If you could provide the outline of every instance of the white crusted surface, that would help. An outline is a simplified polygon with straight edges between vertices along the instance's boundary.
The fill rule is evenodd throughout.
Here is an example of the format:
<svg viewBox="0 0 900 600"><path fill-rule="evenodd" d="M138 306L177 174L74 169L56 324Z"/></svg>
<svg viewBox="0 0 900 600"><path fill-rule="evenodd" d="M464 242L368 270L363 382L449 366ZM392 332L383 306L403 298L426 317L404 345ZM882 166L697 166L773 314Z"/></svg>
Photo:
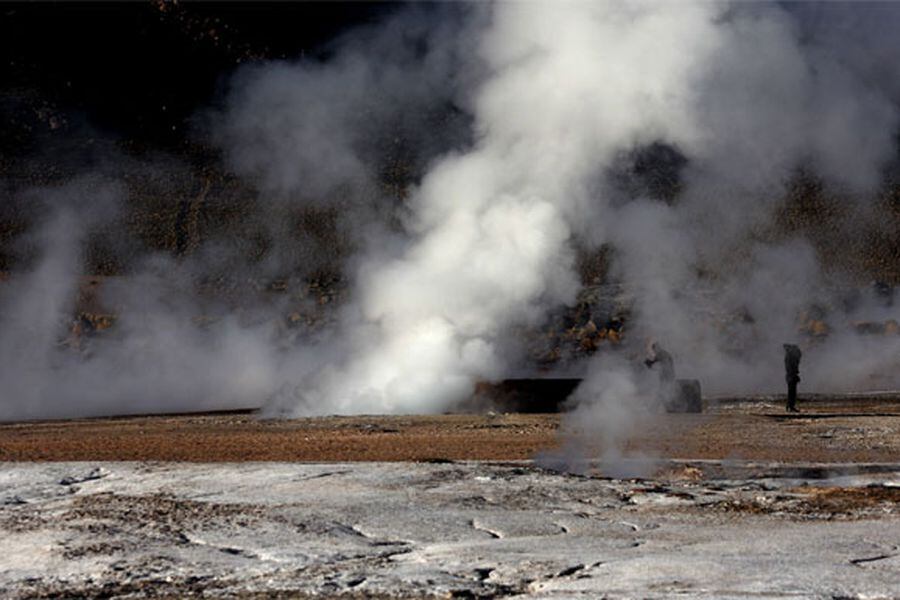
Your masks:
<svg viewBox="0 0 900 600"><path fill-rule="evenodd" d="M654 481L589 478L548 472L527 464L451 463L447 464L395 463L288 464L5 463L0 471L0 597L192 594L215 596L295 594L410 596L459 594L608 597L900 597L900 509L892 502L845 503L827 510L809 503L802 484L822 486L823 482L784 478ZM893 474L848 477L839 472L826 485L889 485Z"/></svg>

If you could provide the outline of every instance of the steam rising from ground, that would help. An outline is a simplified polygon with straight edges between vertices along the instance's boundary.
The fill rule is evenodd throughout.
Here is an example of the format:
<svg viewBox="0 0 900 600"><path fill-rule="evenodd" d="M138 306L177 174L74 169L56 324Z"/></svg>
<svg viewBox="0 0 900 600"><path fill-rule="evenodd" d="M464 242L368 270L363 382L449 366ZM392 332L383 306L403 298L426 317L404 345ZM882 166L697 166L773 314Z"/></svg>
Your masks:
<svg viewBox="0 0 900 600"><path fill-rule="evenodd" d="M539 326L551 311L573 302L580 285L574 270L575 246L614 247L613 276L635 294L635 310L622 356L635 357L650 336L674 353L681 375L699 378L711 392L770 391L781 388L781 343L796 338L796 313L828 298L834 282L807 239L782 239L770 233L774 215L797 173L813 173L853 205L847 210L865 226L886 169L896 157L899 91L893 69L900 47L887 23L900 24L900 10L891 5L852 7L854 30L843 30L850 6L837 4L786 6L776 4L533 2L414 7L335 42L324 58L255 66L235 75L224 109L208 121L232 168L255 184L275 221L284 206L333 207L358 251L346 264L351 296L328 335L279 349L265 320L227 318L212 332L188 324L200 303L189 292L152 297L146 291L187 281L208 267L203 258L176 267L160 257L108 294L123 316L116 334L85 361L54 363L53 332L71 297L80 238L92 223L77 209L57 208L43 230L48 243L37 268L4 293L3 378L14 385L4 396L0 417L266 404L273 414L427 412L444 410L471 394L476 380L501 378L517 365L513 332L518 326ZM805 388L819 391L871 387L871 372L889 370L900 358L900 338L862 340L847 334L808 350L801 368ZM576 394L586 408L595 400L614 427L621 407L640 387L621 357L597 361L589 386ZM378 173L394 131L402 131L419 183L400 199L380 189ZM648 152L674 154L675 197L664 197L641 180L627 181L635 157ZM752 316L740 332L724 334L696 314L700 306ZM427 116L437 109L454 117L435 128ZM862 304L859 315L885 309ZM727 347L735 338L743 344L739 352ZM24 322L41 324L36 331L22 329Z"/></svg>
<svg viewBox="0 0 900 600"><path fill-rule="evenodd" d="M3 285L0 300L3 336L0 342L0 375L4 381L0 418L11 419L244 407L249 402L261 402L273 376L271 349L261 334L226 321L214 336L196 328L190 321L197 302L178 298L177 264L167 260L126 281L110 284L104 291L110 305L117 307L120 316L112 336L92 344L89 339L74 340L83 352L75 352L63 336L70 328L81 277L86 232L114 218L123 192L122 187L97 179L82 179L58 188L34 192L33 197L44 215L32 244L39 249L34 270Z"/></svg>

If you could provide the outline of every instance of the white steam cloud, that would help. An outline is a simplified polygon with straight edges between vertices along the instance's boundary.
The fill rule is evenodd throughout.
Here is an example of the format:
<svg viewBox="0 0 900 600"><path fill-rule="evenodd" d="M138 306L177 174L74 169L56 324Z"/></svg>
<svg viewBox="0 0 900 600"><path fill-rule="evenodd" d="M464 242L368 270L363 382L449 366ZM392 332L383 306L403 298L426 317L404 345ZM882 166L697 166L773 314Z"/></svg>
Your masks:
<svg viewBox="0 0 900 600"><path fill-rule="evenodd" d="M852 194L871 194L894 151L897 112L890 88L878 88L857 63L866 57L830 47L830 39L804 38L802 19L780 6L763 4L496 3L476 49L486 74L470 97L476 135L472 147L437 160L413 195L407 242L385 254L378 239L366 249L357 276L358 303L343 324L343 332L361 332L340 362L297 388L299 412L436 410L470 393L473 380L501 376L507 366L497 341L508 324L534 322L551 307L572 301L577 285L572 273L574 235L617 248L619 277L636 289L637 339L650 334L676 350L683 372L699 377L714 391L769 390L779 385L780 341L793 338L797 312L818 298L824 281L814 251L801 240L754 242L753 231L769 222L792 174L803 166ZM604 176L623 152L660 143L676 148L686 158L681 199L674 207L643 196L622 201ZM699 287L698 264L717 272L712 304L753 314L756 346L736 359L722 355L721 336L696 318ZM728 258L741 249L745 260L734 266ZM823 381L813 366L810 386Z"/></svg>
<svg viewBox="0 0 900 600"><path fill-rule="evenodd" d="M82 279L85 243L88 232L114 218L123 193L122 187L97 179L81 179L57 188L34 191L31 195L43 215L30 242L38 250L33 270L23 275L15 274L0 289L0 329L0 377L5 382L0 397L0 419L240 408L263 403L274 375L271 351L260 332L226 321L213 336L192 326L190 309L197 303L179 299L173 275L178 266L163 258L156 276L150 267L139 276L108 284L103 291L107 301L120 315L111 337L99 339L65 337L74 329L72 321ZM72 350L75 343L81 352Z"/></svg>
<svg viewBox="0 0 900 600"><path fill-rule="evenodd" d="M235 75L223 110L209 121L231 168L255 184L275 223L287 205L332 209L357 252L345 263L350 295L327 334L279 349L265 320L227 317L212 333L188 324L200 301L147 293L179 273L189 281L204 263L149 269L109 291L122 316L115 336L89 360L62 366L46 364L55 320L65 313L77 270L71 211L59 211L45 229L53 240L38 267L6 292L2 341L17 386L0 405L0 417L112 411L119 401L159 409L266 404L271 414L431 412L444 410L471 395L476 381L501 379L520 363L511 332L522 326L539 327L551 311L573 303L581 285L575 272L576 247L614 247L612 274L636 299L623 356L635 354L650 336L674 353L680 375L699 378L707 392L732 393L781 389L781 343L796 339L796 315L812 305L833 302L837 275L826 268L810 241L771 234L776 214L799 173L813 173L866 231L885 173L897 154L900 45L889 24L900 24L900 8L891 5L611 2L545 2L412 6L373 26L349 32L328 49L327 58L257 65ZM891 372L900 357L900 338L864 338L836 331L823 343L808 350L801 366L805 390L871 389L873 373ZM640 388L623 357L597 361L582 400L598 397L606 415L614 415L612 389L631 399ZM662 199L642 184L622 184L635 156L674 155L674 198ZM415 187L399 197L383 191L379 176L386 155L401 151L417 174ZM725 331L702 312L749 315L737 331ZM892 312L874 302L861 304L845 318L891 318ZM24 375L25 365L40 372L38 385ZM23 322L48 324L40 331L21 330ZM158 403L139 389L157 389Z"/></svg>

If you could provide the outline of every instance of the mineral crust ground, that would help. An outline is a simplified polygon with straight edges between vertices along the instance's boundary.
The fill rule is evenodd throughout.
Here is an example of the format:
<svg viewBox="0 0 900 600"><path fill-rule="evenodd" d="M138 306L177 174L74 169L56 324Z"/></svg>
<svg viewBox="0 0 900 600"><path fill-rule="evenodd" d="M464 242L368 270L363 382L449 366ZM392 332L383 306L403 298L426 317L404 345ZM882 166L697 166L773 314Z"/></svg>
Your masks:
<svg viewBox="0 0 900 600"><path fill-rule="evenodd" d="M638 419L619 457L584 456L567 463L579 422L559 415L447 415L427 417L344 417L267 421L246 413L117 418L2 424L0 433L0 598L331 598L518 597L557 598L900 598L900 404L894 395L812 398L798 415L786 415L776 398L721 399L700 415L647 414Z"/></svg>

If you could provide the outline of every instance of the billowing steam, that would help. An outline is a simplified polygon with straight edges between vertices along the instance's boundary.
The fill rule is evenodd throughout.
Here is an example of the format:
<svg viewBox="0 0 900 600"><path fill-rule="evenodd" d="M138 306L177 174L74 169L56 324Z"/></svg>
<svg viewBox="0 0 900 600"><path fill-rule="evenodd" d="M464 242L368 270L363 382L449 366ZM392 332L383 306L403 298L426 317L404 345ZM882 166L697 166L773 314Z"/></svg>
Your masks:
<svg viewBox="0 0 900 600"><path fill-rule="evenodd" d="M805 22L776 5L564 3L494 5L489 24L481 33L476 52L486 74L470 96L476 135L471 147L436 160L409 202L408 239L386 254L378 238L366 248L357 277L358 305L343 324L343 332L361 332L339 363L297 388L299 410L403 411L440 408L470 392L474 379L498 377L507 367L497 342L507 325L538 320L549 308L573 299L572 241L575 236L615 245L619 278L636 288L639 339L653 335L677 350L683 371L706 380L712 390L769 389L778 383L779 341L794 336L796 314L822 292L823 279L813 250L801 240L754 240L753 233L768 222L796 169L812 169L850 194L871 194L893 153L897 114L889 89L879 89L856 63L863 57L842 52L803 29ZM675 148L686 159L679 175L683 188L675 206L641 194L625 197L610 176L622 154L655 146ZM755 347L733 360L723 355L719 336L695 318L699 289L713 293L712 303L754 315ZM715 284L698 280L699 267L716 275ZM300 81L307 68L300 64L294 75ZM837 17L826 9L823 20Z"/></svg>
<svg viewBox="0 0 900 600"><path fill-rule="evenodd" d="M585 407L594 400L615 423L614 406L640 389L628 364L650 336L674 353L680 375L700 378L707 392L773 391L782 387L780 343L795 340L797 314L813 305L832 302L843 275L828 267L810 240L777 234L776 218L798 177L813 177L843 203L847 232L863 235L878 223L874 205L897 152L900 43L894 34L900 11L892 5L570 2L416 6L393 15L380 24L348 33L319 58L252 66L234 75L223 109L204 120L233 170L256 186L273 232L289 211L301 206L334 211L339 233L355 250L344 260L350 295L328 331L284 348L264 315L281 307L258 306L239 317L192 295L190 281L232 256L210 248L184 263L156 257L106 292L121 315L116 331L85 359L57 361L54 332L70 308L81 236L94 224L80 208L55 207L43 228L44 253L34 270L6 288L0 349L4 356L1 418L266 404L271 414L430 412L444 410L471 395L476 381L500 379L521 366L515 331L542 325L552 311L574 302L580 283L575 272L576 248L613 247L611 276L634 295L634 310L621 356L600 358L579 397ZM837 331L803 358L803 387L820 391L872 388L871 374L890 372L900 357L900 337L864 339ZM418 184L401 195L386 192L380 177L393 153L402 155ZM224 312L214 329L197 328L190 320L199 310ZM747 316L727 333L701 312ZM888 319L891 309L862 299L855 314ZM669 178L663 190L636 168L642 161ZM282 246L261 267L275 272L288 253Z"/></svg>
<svg viewBox="0 0 900 600"><path fill-rule="evenodd" d="M264 400L274 374L271 350L260 333L226 320L214 336L193 326L189 309L197 306L196 300L179 299L177 264L160 258L157 266L148 266L140 275L106 286L107 301L121 314L111 337L96 342L86 336L75 339L61 337L61 333L79 331L89 323L71 323L83 267L84 241L88 231L114 218L124 190L103 180L86 179L32 194L44 217L34 226L37 232L29 244L38 249L33 271L4 283L0 300L3 336L0 342L0 375L4 381L0 418L13 419L93 414L170 411L243 407Z"/></svg>

